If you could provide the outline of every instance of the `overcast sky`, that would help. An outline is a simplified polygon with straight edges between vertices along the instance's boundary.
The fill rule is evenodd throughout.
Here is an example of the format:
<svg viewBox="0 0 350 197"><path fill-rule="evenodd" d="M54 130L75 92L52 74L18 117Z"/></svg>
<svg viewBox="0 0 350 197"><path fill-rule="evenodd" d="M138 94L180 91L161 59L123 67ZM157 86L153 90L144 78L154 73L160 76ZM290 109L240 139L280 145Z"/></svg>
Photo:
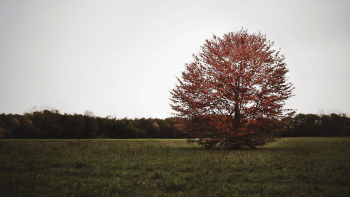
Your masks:
<svg viewBox="0 0 350 197"><path fill-rule="evenodd" d="M210 1L202 0L190 1L152 0L98 1L80 0L1 0L0 5L0 113L22 114L35 106L39 108L48 107L58 109L62 113L81 114L90 109L95 115L103 117L110 115L120 118L164 118L172 116L169 104L170 91L175 87L176 79L185 68L185 64L192 61L192 54L197 54L206 39L211 39L213 34L221 37L224 33L240 30L242 26L251 33L262 32L270 40L275 42L275 49L281 48L281 52L286 55L286 62L290 71L288 75L295 88L295 96L288 100L286 108L296 109L298 113L322 113L341 112L350 114L350 0L285 1L215 0Z"/></svg>

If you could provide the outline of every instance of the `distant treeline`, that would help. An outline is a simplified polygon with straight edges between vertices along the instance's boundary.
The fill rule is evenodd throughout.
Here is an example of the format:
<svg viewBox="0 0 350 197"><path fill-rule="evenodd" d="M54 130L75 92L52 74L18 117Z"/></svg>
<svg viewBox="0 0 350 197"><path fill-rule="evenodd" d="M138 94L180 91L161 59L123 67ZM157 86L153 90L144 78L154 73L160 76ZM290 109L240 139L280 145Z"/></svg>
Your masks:
<svg viewBox="0 0 350 197"><path fill-rule="evenodd" d="M285 119L284 130L282 133L282 137L323 137L346 136L350 136L350 118L345 115L347 114L337 114L333 113L328 115L322 114L324 115L308 114L299 114L291 118Z"/></svg>
<svg viewBox="0 0 350 197"><path fill-rule="evenodd" d="M159 119L146 118L136 119L119 119L107 117L106 118L96 117L90 113L85 115L77 114L62 114L57 110L41 110L21 115L17 114L0 114L0 138L7 139L78 139L101 138L117 138L121 139L136 138L185 138L187 137L185 133L181 131L179 124L176 123L175 118Z"/></svg>
<svg viewBox="0 0 350 197"><path fill-rule="evenodd" d="M120 139L137 138L188 138L181 119L177 118L155 119L150 118L132 119L119 119L107 117L103 118L94 116L91 112L84 115L78 114L62 114L57 110L43 110L22 114L24 115L14 114L0 114L0 138L5 139L79 139L102 138L116 138ZM284 128L280 135L283 137L315 137L320 136L324 137L335 136L350 136L350 118L343 114L335 114L333 113L329 115L299 114L291 118L284 119Z"/></svg>

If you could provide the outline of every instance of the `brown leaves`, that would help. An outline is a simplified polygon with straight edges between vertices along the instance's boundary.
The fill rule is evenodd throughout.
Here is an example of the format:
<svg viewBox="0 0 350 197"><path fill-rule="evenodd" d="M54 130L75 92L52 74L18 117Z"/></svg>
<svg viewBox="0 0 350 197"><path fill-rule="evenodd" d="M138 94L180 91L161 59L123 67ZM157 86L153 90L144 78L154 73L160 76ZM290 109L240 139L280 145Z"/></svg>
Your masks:
<svg viewBox="0 0 350 197"><path fill-rule="evenodd" d="M196 138L225 139L226 143L229 138L232 143L237 143L242 141L254 139L261 142L262 137L259 133L263 125L267 127L263 120L276 120L283 116L282 111L285 100L292 96L292 92L293 88L291 83L287 83L285 75L288 71L284 62L284 56L280 55L280 51L270 50L274 42L267 41L265 36L260 34L250 34L245 30L241 29L238 33L231 32L226 34L221 38L214 36L212 40L206 40L205 44L201 47L202 51L197 55L193 55L195 61L186 65L186 69L182 74L182 78L178 79L179 83L172 91L172 108L176 111L178 116L188 119L188 131L193 134L192 137ZM237 141L236 138L243 139Z"/></svg>

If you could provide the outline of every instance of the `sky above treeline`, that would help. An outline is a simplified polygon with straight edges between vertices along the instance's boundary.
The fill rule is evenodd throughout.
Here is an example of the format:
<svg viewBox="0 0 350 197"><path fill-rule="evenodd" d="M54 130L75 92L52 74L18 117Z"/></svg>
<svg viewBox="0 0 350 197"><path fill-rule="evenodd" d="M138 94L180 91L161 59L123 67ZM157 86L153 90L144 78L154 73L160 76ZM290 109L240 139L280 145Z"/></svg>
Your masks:
<svg viewBox="0 0 350 197"><path fill-rule="evenodd" d="M95 1L89 0L61 0L57 1L37 0L1 0L0 5L0 113L20 114L31 111L36 105L37 109L50 108L58 109L61 113L82 114L87 110L92 111L96 116L105 117L109 115L119 118L162 118L171 117L173 112L169 104L170 93L185 67L185 63L193 61L192 54L197 54L207 38L211 39L214 35L222 37L224 33L239 31L242 27L252 33L260 32L275 43L275 49L280 49L286 57L285 61L290 71L287 75L295 87L294 96L287 101L285 108L296 109L298 113L350 113L350 0L343 0L295 0L291 1L229 0L195 0L176 1L160 0Z"/></svg>

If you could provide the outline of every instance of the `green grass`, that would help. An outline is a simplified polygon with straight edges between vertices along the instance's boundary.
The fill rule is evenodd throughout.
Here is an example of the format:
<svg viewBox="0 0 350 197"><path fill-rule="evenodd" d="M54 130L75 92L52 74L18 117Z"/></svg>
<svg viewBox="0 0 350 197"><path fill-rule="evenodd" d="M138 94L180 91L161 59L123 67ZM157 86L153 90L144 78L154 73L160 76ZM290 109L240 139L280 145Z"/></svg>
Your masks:
<svg viewBox="0 0 350 197"><path fill-rule="evenodd" d="M187 144L185 140L38 140L0 140L0 196L350 196L350 138L284 138L272 144L259 147L255 150L248 149L240 150L207 150L193 144Z"/></svg>

